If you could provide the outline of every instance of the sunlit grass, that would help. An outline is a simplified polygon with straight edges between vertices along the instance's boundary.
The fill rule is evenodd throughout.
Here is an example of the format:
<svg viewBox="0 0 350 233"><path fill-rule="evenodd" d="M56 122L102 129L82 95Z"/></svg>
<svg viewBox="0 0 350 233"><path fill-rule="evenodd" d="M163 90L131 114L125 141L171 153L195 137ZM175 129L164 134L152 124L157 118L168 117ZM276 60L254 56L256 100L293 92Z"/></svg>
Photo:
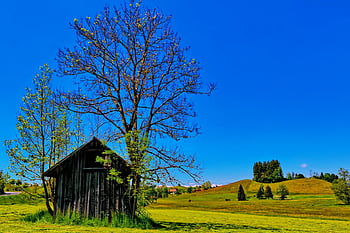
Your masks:
<svg viewBox="0 0 350 233"><path fill-rule="evenodd" d="M260 216L250 214L230 213L207 211L186 210L176 209L149 209L154 220L161 224L163 228L152 230L146 230L126 228L97 227L81 226L71 225L71 226L48 223L29 223L21 220L26 214L35 212L41 209L45 209L43 205L36 206L32 205L18 204L20 205L0 205L0 232L39 232L43 231L48 232L126 232L186 232L190 231L195 232L287 232L347 232L350 226L348 221L336 220L314 219L305 218Z"/></svg>
<svg viewBox="0 0 350 233"><path fill-rule="evenodd" d="M350 225L349 221L312 219L284 217L259 216L246 214L230 213L223 213L207 211L179 210L154 209L151 212L154 219L168 226L168 229L179 230L191 230L197 232L210 232L214 231L219 232L348 232Z"/></svg>
<svg viewBox="0 0 350 233"><path fill-rule="evenodd" d="M44 203L37 200L30 200L27 196L0 197L0 232L103 232L121 232L125 233L132 232L235 232L347 232L350 227L350 206L344 205L337 201L334 195L324 192L320 195L314 194L298 194L289 195L287 200L257 200L254 196L254 192L248 192L248 201L237 201L237 192L233 192L234 185L223 189L181 195L159 200L147 208L153 220L160 224L159 228L155 229L121 228L92 226L73 225L74 222L70 223L64 222L53 224L51 220L32 223L23 221L24 217L45 209ZM247 180L243 183L248 188L255 189L255 184ZM305 184L309 181L302 180L298 181Z"/></svg>
<svg viewBox="0 0 350 233"><path fill-rule="evenodd" d="M286 216L314 218L335 219L339 219L350 220L350 206L340 204L338 200L333 196L329 195L315 196L309 196L305 195L301 196L297 195L293 196L289 196L290 200L258 200L255 198L251 198L250 200L241 202L237 201L234 196L230 201L224 201L230 197L228 194L202 195L189 195L187 194L176 197L172 197L164 199L160 199L149 208L162 209L178 209L193 210L214 211L232 213L240 213L275 216Z"/></svg>

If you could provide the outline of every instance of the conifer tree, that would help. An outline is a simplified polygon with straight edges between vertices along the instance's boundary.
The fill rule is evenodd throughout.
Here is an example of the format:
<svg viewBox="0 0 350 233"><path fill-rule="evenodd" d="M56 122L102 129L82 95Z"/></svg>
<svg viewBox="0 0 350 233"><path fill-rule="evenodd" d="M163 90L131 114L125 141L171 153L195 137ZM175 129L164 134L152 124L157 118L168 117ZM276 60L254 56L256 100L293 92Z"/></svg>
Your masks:
<svg viewBox="0 0 350 233"><path fill-rule="evenodd" d="M263 199L264 197L264 193L265 195L264 191L264 187L262 184L259 188L257 193L256 196L258 199Z"/></svg>
<svg viewBox="0 0 350 233"><path fill-rule="evenodd" d="M272 198L273 200L273 194L270 186L268 185L267 184L265 191L264 196L265 194L265 198L269 199Z"/></svg>
<svg viewBox="0 0 350 233"><path fill-rule="evenodd" d="M282 169L278 160L270 160L272 161L257 162L254 164L253 169L253 180L258 182L265 183L272 183L279 182L284 180Z"/></svg>
<svg viewBox="0 0 350 233"><path fill-rule="evenodd" d="M242 186L243 185L240 185L238 191L238 201L245 201L246 199L246 195Z"/></svg>

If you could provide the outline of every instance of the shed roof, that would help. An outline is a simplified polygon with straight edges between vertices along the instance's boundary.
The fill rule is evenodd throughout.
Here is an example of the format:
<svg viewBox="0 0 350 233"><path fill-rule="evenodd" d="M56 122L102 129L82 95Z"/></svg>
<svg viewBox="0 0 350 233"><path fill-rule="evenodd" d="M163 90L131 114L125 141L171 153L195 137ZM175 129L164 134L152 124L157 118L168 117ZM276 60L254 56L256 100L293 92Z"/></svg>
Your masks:
<svg viewBox="0 0 350 233"><path fill-rule="evenodd" d="M60 168L66 163L80 151L83 150L91 145L91 144L96 143L97 143L102 146L104 150L111 150L110 148L103 144L100 140L95 137L93 137L90 141L84 144L78 148L74 151L51 167L42 174L45 177L56 177L59 172ZM120 157L118 156L123 161L126 163L126 161Z"/></svg>

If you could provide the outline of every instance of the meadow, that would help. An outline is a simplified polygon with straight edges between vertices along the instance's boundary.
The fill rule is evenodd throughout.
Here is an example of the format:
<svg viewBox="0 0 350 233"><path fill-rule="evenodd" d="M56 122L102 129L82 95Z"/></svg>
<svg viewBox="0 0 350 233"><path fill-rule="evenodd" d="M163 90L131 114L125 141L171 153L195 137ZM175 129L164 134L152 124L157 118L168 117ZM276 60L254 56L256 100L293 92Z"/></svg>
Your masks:
<svg viewBox="0 0 350 233"><path fill-rule="evenodd" d="M254 196L254 192L249 192L249 188L255 189L256 184L251 182L246 186L249 200L241 202L236 201L236 193L227 191L235 189L238 183L227 186L191 194L184 194L161 199L146 208L151 216L162 227L152 230L147 230L124 228L98 227L70 225L61 225L43 222L37 223L31 223L23 221L23 217L44 208L44 204L28 200L26 204L22 197L0 197L0 232L36 232L40 231L51 232L171 232L288 232L349 232L350 226L350 207L342 204L326 189L319 194L311 193L294 193L288 196L288 200L257 200ZM308 180L298 182L310 182Z"/></svg>

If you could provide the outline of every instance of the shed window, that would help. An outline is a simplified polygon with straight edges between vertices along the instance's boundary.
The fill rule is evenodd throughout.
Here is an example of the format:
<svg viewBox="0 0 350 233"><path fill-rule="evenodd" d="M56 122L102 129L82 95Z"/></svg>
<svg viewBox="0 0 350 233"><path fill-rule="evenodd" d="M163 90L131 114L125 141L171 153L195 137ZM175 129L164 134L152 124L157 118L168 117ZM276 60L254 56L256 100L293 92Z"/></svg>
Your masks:
<svg viewBox="0 0 350 233"><path fill-rule="evenodd" d="M91 152L87 154L85 162L85 168L108 168L112 165L110 163L104 164L100 162L96 162L96 160L97 156L102 157L104 157L105 160L108 160L110 156L109 155L93 154Z"/></svg>
<svg viewBox="0 0 350 233"><path fill-rule="evenodd" d="M94 155L88 154L86 159L85 162L85 168L103 168L103 164L99 162L96 162L96 160L97 156L101 156L99 155Z"/></svg>

